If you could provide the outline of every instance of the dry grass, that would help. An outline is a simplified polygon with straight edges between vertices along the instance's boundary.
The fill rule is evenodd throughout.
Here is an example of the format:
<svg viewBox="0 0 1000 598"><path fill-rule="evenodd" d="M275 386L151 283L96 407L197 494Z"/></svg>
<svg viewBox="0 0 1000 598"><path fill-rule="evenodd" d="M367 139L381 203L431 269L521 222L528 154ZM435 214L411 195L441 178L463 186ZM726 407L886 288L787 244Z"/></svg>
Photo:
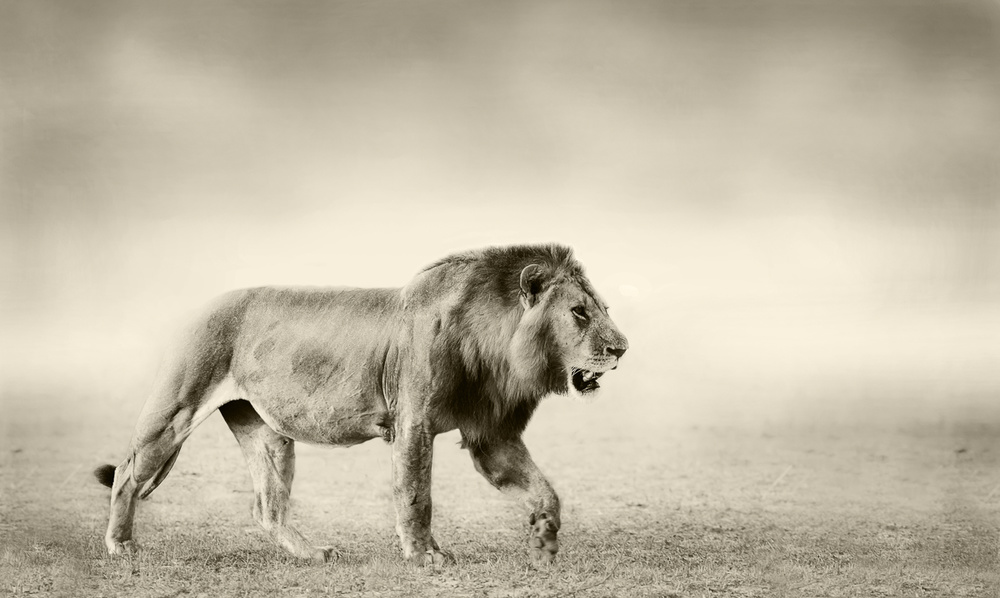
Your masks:
<svg viewBox="0 0 1000 598"><path fill-rule="evenodd" d="M517 509L480 479L451 434L438 439L435 468L435 536L456 553L460 565L442 569L416 569L400 564L388 488L388 450L374 442L345 451L300 447L294 519L316 544L334 544L341 550L339 561L323 566L293 561L267 542L249 518L250 484L239 451L219 418L214 417L189 440L171 477L140 509L136 534L144 550L132 561L107 558L101 540L106 520L107 492L88 476L94 464L119 460L139 404L112 405L24 393L6 396L0 479L3 495L0 528L0 592L61 596L295 596L318 595L410 596L995 596L1000 588L1000 425L955 422L882 424L798 422L715 427L657 421L649 404L625 408L611 396L594 405L577 405L558 399L546 403L527 434L530 448L565 500L563 547L557 566L537 571L527 565L524 522Z"/></svg>

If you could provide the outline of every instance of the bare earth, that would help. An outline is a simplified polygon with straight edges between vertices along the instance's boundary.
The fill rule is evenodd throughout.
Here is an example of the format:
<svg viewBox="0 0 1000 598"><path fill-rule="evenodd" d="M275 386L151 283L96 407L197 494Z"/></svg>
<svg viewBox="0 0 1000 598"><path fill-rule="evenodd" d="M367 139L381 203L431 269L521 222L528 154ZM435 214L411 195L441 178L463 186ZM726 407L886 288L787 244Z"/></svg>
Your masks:
<svg viewBox="0 0 1000 598"><path fill-rule="evenodd" d="M269 543L250 518L251 484L236 443L216 414L191 437L165 485L140 505L136 533L143 550L134 560L109 559L102 544L109 492L91 479L90 470L99 463L120 461L142 399L4 391L0 462L0 594L69 596L294 596L317 595L409 596L1000 596L1000 419L970 417L920 421L880 416L877 423L794 420L717 425L702 421L668 421L648 397L644 402L609 393L589 406L558 398L546 400L528 431L527 443L565 501L561 554L554 568L531 569L525 550L526 521L519 510L478 476L454 433L439 437L435 455L435 537L457 555L457 567L418 569L402 564L394 530L389 484L389 450L377 441L346 450L299 446L293 518L314 543L339 547L339 559L325 566L295 561Z"/></svg>

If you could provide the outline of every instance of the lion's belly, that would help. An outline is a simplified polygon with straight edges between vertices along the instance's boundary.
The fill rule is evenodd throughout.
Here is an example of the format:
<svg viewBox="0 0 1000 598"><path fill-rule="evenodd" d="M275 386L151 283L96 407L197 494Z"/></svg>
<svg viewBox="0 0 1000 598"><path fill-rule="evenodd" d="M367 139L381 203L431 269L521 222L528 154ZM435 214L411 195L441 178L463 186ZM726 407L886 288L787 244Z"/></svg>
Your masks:
<svg viewBox="0 0 1000 598"><path fill-rule="evenodd" d="M355 353L340 355L306 342L287 356L273 360L265 358L254 361L253 368L237 367L234 374L244 396L274 430L293 439L320 444L353 445L384 435L383 429L391 427L391 419L386 402L376 381L376 373L370 361L358 358Z"/></svg>
<svg viewBox="0 0 1000 598"><path fill-rule="evenodd" d="M384 404L380 406L376 401L360 401L356 398L312 396L306 397L291 397L247 391L247 398L267 424L279 433L298 441L330 445L355 445L377 437L388 438L392 424L391 417Z"/></svg>
<svg viewBox="0 0 1000 598"><path fill-rule="evenodd" d="M395 375L395 350L390 350L399 330L399 291L391 289L256 289L252 295L235 342L230 369L245 396L268 424L278 432L297 440L323 444L348 445L387 435L392 426L383 381Z"/></svg>

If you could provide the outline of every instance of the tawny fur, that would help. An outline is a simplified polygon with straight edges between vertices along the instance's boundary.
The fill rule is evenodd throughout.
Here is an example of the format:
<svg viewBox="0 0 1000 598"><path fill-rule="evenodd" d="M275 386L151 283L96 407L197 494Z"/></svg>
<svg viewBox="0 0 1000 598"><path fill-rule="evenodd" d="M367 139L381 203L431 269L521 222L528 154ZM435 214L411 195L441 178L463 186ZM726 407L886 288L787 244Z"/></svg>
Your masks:
<svg viewBox="0 0 1000 598"><path fill-rule="evenodd" d="M478 470L496 487L519 496L528 508L532 534L529 544L533 557L547 562L555 556L560 518L558 499L519 439L540 400L549 393L584 392L596 385L577 388L574 371L603 373L615 367L628 345L568 248L556 245L492 248L450 256L425 268L403 289L246 289L223 296L196 324L170 358L140 416L126 459L116 469L106 465L94 471L100 482L112 487L111 514L105 543L114 555L133 549L132 532L136 498L147 495L167 476L185 439L198 424L219 407L244 451L255 487L254 516L274 540L296 556L326 560L331 551L313 547L288 523L288 500L294 468L293 441L346 446L379 437L391 443L398 532L406 558L419 564L451 560L430 534L430 468L434 435L458 428Z"/></svg>

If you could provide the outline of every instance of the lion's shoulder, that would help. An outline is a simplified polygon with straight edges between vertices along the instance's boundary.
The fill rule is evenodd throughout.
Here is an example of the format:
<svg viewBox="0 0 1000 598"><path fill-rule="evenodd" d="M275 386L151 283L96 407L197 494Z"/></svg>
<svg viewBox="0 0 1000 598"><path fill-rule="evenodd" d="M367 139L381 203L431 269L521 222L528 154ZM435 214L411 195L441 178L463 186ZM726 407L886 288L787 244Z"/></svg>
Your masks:
<svg viewBox="0 0 1000 598"><path fill-rule="evenodd" d="M401 292L401 296L405 309L411 312L425 309L434 308L440 309L453 307L461 301L463 291L467 283L472 265L471 261L461 261L447 262L442 260L422 270L414 276Z"/></svg>

